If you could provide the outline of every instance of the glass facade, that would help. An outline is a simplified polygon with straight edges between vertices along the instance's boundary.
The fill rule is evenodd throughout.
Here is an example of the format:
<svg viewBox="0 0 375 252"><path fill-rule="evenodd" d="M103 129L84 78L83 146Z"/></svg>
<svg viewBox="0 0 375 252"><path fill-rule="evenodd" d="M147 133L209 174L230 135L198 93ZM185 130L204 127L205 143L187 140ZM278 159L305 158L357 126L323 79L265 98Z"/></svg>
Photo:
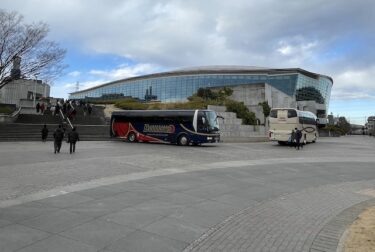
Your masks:
<svg viewBox="0 0 375 252"><path fill-rule="evenodd" d="M70 95L70 99L83 99L86 97L101 97L102 95L117 94L121 94L144 100L146 96L151 96L155 99L165 102L184 101L190 96L196 92L199 88L231 86L245 84L253 84L266 83L276 88L290 96L295 96L297 101L302 100L314 100L318 103L324 104L328 107L332 83L328 77L320 76L316 79L295 71L291 73L272 74L268 73L192 73L174 74L170 73L166 74L152 75L138 78L126 79L94 88L86 90L75 92Z"/></svg>
<svg viewBox="0 0 375 252"><path fill-rule="evenodd" d="M302 74L298 74L298 77L295 96L296 96L296 101L315 101L319 104L325 104L327 109L329 106L329 102L331 91L332 86L332 82L328 77L321 76L317 79L312 78Z"/></svg>

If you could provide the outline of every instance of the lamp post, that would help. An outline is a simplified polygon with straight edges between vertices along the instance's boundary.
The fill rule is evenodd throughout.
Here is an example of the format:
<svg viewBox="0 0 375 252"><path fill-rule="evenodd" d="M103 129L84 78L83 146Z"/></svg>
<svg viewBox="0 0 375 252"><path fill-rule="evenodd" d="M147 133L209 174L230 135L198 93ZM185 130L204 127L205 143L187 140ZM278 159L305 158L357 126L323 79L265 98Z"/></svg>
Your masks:
<svg viewBox="0 0 375 252"><path fill-rule="evenodd" d="M47 82L44 82L44 86L43 97L46 98L46 90Z"/></svg>
<svg viewBox="0 0 375 252"><path fill-rule="evenodd" d="M35 80L34 84L34 88L33 103L33 104L34 109L36 105L36 93L37 79L37 75L39 74L34 74Z"/></svg>

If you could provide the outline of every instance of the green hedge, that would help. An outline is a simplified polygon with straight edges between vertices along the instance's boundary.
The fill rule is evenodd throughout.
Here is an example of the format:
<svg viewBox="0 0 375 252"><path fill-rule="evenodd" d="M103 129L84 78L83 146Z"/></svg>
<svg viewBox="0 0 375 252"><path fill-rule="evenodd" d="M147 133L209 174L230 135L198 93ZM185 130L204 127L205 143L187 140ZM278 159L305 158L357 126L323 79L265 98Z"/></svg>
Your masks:
<svg viewBox="0 0 375 252"><path fill-rule="evenodd" d="M115 106L122 109L127 110L144 110L148 109L148 105L143 103L138 102L137 100L129 99L124 99L126 100L122 100L115 103Z"/></svg>
<svg viewBox="0 0 375 252"><path fill-rule="evenodd" d="M14 112L15 110L12 108L8 106L4 106L0 105L0 114L10 114Z"/></svg>
<svg viewBox="0 0 375 252"><path fill-rule="evenodd" d="M242 119L242 123L248 125L256 125L256 118L255 113L249 111L249 109L245 106L243 102L239 102L231 100L228 100L226 103L227 111L236 113L238 117Z"/></svg>

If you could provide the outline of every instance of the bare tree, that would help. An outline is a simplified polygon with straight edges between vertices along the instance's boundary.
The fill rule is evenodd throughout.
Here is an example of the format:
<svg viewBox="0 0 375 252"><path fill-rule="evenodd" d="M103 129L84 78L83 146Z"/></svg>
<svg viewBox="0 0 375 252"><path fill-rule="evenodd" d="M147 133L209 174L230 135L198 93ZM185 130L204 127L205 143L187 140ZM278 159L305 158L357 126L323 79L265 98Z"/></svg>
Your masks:
<svg viewBox="0 0 375 252"><path fill-rule="evenodd" d="M62 62L66 54L66 50L59 47L59 45L55 42L46 40L46 37L49 31L48 25L42 22L30 24L25 24L23 21L23 16L15 12L7 12L0 9L0 88L12 79L11 76L12 62L16 57L20 57L22 60L20 69L22 78L34 78L35 74L41 79L51 81L60 75L66 66Z"/></svg>

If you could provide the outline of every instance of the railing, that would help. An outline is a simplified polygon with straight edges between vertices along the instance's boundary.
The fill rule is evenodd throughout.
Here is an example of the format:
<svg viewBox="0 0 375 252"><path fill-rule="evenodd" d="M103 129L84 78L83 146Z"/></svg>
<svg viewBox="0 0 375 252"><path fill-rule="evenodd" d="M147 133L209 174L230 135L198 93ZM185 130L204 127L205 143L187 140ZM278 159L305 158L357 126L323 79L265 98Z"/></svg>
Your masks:
<svg viewBox="0 0 375 252"><path fill-rule="evenodd" d="M17 116L20 112L22 108L21 105L18 110L14 111L10 116L10 117L14 117Z"/></svg>
<svg viewBox="0 0 375 252"><path fill-rule="evenodd" d="M1 114L0 118L0 122L6 123L13 122L18 118L14 118L19 115L22 108L21 106L17 109L19 110L14 111L13 113L9 115L5 114Z"/></svg>
<svg viewBox="0 0 375 252"><path fill-rule="evenodd" d="M64 116L64 114L61 108L63 107L61 106L60 102L57 102L57 103L60 107L59 112L63 121L67 121L69 125L71 128L72 130L74 127L68 117Z"/></svg>

